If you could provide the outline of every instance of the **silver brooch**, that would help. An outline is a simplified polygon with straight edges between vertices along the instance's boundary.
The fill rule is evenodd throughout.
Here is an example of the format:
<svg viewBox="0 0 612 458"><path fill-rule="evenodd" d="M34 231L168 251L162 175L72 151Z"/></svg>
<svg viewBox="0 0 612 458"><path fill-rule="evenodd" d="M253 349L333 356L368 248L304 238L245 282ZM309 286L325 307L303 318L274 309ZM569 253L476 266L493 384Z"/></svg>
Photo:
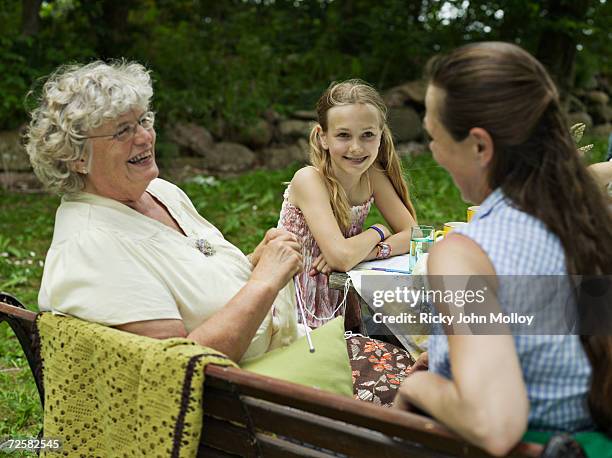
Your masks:
<svg viewBox="0 0 612 458"><path fill-rule="evenodd" d="M206 256L211 256L215 254L215 250L211 243L205 239L197 239L195 243L196 247L200 252Z"/></svg>

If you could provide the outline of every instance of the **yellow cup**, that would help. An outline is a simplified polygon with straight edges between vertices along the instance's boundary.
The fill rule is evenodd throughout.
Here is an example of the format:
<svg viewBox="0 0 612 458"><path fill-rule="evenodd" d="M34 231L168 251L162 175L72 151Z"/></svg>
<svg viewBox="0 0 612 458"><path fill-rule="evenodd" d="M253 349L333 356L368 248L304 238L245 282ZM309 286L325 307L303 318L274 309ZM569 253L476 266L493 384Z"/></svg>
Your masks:
<svg viewBox="0 0 612 458"><path fill-rule="evenodd" d="M473 217L478 210L479 208L479 206L469 206L467 210L467 222L470 222Z"/></svg>
<svg viewBox="0 0 612 458"><path fill-rule="evenodd" d="M453 230L458 227L468 224L464 222L445 222L444 225L443 230L439 230L435 232L434 237L437 241L438 237L440 237L444 238L445 237Z"/></svg>

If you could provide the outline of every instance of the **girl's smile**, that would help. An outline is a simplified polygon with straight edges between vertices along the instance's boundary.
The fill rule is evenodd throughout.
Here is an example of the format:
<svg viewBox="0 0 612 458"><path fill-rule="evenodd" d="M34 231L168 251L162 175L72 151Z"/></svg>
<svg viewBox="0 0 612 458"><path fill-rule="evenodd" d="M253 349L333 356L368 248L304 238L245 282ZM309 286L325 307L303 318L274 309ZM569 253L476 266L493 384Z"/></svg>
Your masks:
<svg viewBox="0 0 612 458"><path fill-rule="evenodd" d="M343 160L344 159L350 162L358 165L361 164L369 158L369 156L351 157L347 156L343 156Z"/></svg>

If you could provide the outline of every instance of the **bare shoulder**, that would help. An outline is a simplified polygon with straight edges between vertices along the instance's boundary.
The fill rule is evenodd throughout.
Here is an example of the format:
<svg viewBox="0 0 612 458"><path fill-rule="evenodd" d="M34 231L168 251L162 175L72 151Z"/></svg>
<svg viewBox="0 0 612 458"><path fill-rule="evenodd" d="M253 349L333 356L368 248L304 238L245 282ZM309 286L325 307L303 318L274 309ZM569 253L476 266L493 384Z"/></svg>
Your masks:
<svg viewBox="0 0 612 458"><path fill-rule="evenodd" d="M368 171L369 178L374 195L376 200L378 195L385 199L389 199L389 193L395 193L393 186L389 177L385 171L379 166L372 166Z"/></svg>
<svg viewBox="0 0 612 458"><path fill-rule="evenodd" d="M435 243L430 250L428 260L428 273L432 275L466 275L470 274L487 275L495 275L495 270L489 258L480 245L470 238L461 234L450 234L443 240Z"/></svg>
<svg viewBox="0 0 612 458"><path fill-rule="evenodd" d="M314 184L318 182L323 183L323 178L321 174L318 169L313 166L307 166L302 168L295 173L291 182L292 186L306 186Z"/></svg>
<svg viewBox="0 0 612 458"><path fill-rule="evenodd" d="M327 195L327 189L321 174L314 166L307 166L297 171L292 178L289 196L290 200L293 204L298 204L305 197L309 197L314 194L317 198L323 195Z"/></svg>
<svg viewBox="0 0 612 458"><path fill-rule="evenodd" d="M374 184L378 182L390 182L389 178L385 171L381 167L377 164L372 166L368 169L368 174L371 181Z"/></svg>

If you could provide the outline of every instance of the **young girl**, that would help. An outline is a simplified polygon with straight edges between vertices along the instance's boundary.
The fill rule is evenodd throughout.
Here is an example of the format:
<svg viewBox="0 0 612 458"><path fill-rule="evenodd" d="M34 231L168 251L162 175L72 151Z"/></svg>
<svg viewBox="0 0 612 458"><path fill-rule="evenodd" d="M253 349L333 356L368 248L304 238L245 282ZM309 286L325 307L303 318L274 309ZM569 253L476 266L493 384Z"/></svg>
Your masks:
<svg viewBox="0 0 612 458"><path fill-rule="evenodd" d="M297 171L285 193L278 225L297 235L303 245L304 268L298 279L296 291L304 305L307 324L316 328L344 311L338 308L344 294L328 289L328 275L331 271L348 271L361 261L386 258L409 251L410 229L416 222L416 217L402 173L401 166L386 119L386 107L376 90L360 80L349 80L344 82L332 84L316 104L318 124L313 127L310 136L310 158L312 165ZM359 303L356 297L349 295L346 302L345 329L359 328L361 321ZM377 224L364 230L362 226L373 201L389 225Z"/></svg>

